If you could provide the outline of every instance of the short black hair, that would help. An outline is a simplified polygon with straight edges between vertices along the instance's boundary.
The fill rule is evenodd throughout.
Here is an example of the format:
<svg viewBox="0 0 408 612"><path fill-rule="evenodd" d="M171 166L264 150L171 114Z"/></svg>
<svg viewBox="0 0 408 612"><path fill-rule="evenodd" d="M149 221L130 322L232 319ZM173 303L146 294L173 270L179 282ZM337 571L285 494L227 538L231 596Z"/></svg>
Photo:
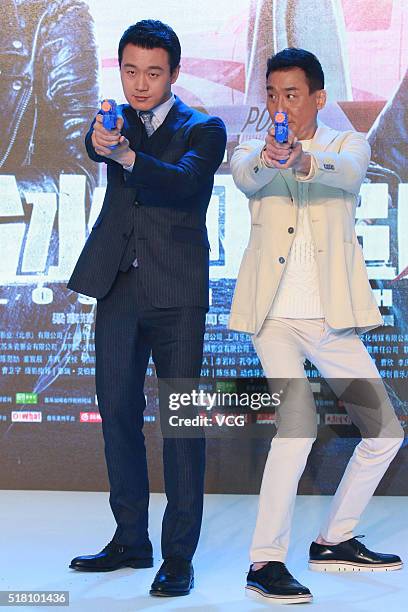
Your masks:
<svg viewBox="0 0 408 612"><path fill-rule="evenodd" d="M271 72L288 70L292 68L299 68L303 70L309 85L309 92L311 93L324 88L324 75L322 67L316 56L312 53L306 50L299 48L290 47L283 50L270 57L267 62L266 80Z"/></svg>
<svg viewBox="0 0 408 612"><path fill-rule="evenodd" d="M179 40L173 29L166 24L158 20L149 19L140 21L126 29L119 42L118 53L119 66L121 65L124 47L129 43L145 49L162 48L167 51L169 55L170 71L173 72L180 63L181 52L181 48Z"/></svg>

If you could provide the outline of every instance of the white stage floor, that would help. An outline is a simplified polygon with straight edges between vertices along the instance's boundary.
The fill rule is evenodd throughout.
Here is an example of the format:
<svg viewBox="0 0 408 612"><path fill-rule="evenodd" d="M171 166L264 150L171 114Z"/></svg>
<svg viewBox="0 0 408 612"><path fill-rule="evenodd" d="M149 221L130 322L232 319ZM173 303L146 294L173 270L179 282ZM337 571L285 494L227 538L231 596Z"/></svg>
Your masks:
<svg viewBox="0 0 408 612"><path fill-rule="evenodd" d="M124 569L108 573L80 573L67 568L71 557L98 552L111 538L114 528L106 493L16 491L0 491L0 517L2 528L0 567L0 590L68 590L70 594L70 607L58 609L80 612L132 612L142 610L208 612L247 612L268 608L277 609L276 605L254 602L243 595L248 562L247 552L256 515L257 497L238 495L207 495L201 541L194 560L196 586L189 596L169 599L155 598L148 595L150 584L160 564L160 524L165 502L163 494L151 495L150 531L155 553L155 568L138 570ZM288 567L299 581L309 587L314 596L314 603L301 605L299 610L313 606L313 610L325 612L349 611L362 612L402 612L408 609L407 573L408 561L408 497L374 497L364 515L357 533L367 534L364 542L368 547L378 551L400 554L407 563L403 570L384 573L361 573L327 574L311 572L307 568L309 542L318 534L320 521L328 507L330 497L300 496L297 500L290 553L287 562ZM18 606L20 610L35 610L36 608Z"/></svg>

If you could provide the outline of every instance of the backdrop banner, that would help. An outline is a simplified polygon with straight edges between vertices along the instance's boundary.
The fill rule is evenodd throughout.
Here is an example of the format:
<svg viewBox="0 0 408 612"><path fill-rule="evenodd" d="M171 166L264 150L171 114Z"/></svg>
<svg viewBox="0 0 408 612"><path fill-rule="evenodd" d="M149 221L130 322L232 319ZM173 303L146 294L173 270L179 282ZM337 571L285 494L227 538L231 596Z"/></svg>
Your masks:
<svg viewBox="0 0 408 612"><path fill-rule="evenodd" d="M250 138L264 139L270 122L265 103L266 60L271 54L288 46L299 46L316 53L323 65L329 102L319 118L331 127L364 131L372 147L372 157L357 209L356 230L366 261L369 278L385 323L362 337L377 366L402 425L408 428L408 161L408 4L403 0L211 0L201 3L152 0L146 12L144 3L56 0L0 0L0 106L3 118L0 158L0 489L108 490L100 417L94 383L95 366L94 327L96 300L67 290L66 284L85 241L100 210L106 187L106 166L88 160L83 139L103 97L123 103L116 48L123 30L140 19L153 18L169 23L176 31L182 44L181 72L173 90L184 102L223 119L228 131L227 153L217 174L207 217L210 245L210 309L207 316L202 377L223 382L219 389L229 390L243 379L265 386L264 374L249 335L228 330L226 326L238 269L249 235L250 223L247 199L233 184L229 164L235 145ZM300 493L333 493L357 441L357 431L348 417L342 400L327 396L319 372L308 362L305 367L324 423L300 483ZM262 436L241 435L209 436L208 445L207 492L257 493L275 420L265 414ZM146 379L145 433L152 491L163 491L157 380L150 362ZM408 479L402 477L408 466L408 451L405 443L376 492L381 494L408 495Z"/></svg>

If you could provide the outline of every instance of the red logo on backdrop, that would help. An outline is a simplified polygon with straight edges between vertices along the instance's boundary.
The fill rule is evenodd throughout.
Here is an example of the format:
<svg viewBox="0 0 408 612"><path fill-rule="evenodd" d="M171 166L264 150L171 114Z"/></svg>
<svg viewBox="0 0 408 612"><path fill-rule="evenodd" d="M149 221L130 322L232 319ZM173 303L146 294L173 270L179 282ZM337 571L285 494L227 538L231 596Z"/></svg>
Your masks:
<svg viewBox="0 0 408 612"><path fill-rule="evenodd" d="M101 423L102 421L101 417L99 413L100 412L80 412L80 422L83 423Z"/></svg>
<svg viewBox="0 0 408 612"><path fill-rule="evenodd" d="M256 423L259 424L271 424L271 425L275 424L276 419L276 415L273 413L274 414L268 413L258 413L256 416Z"/></svg>

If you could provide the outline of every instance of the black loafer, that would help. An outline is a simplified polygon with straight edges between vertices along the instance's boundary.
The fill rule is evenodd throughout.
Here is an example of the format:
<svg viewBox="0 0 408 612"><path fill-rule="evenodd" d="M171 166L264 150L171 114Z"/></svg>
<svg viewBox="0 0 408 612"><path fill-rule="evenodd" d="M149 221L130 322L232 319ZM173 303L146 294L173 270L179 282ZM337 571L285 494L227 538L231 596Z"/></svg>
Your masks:
<svg viewBox="0 0 408 612"><path fill-rule="evenodd" d="M153 561L152 557L139 557L135 554L134 550L129 547L110 542L100 553L93 555L88 555L75 557L71 562L69 566L70 568L78 571L101 572L113 571L124 567L141 568L148 568L153 567Z"/></svg>
<svg viewBox="0 0 408 612"><path fill-rule="evenodd" d="M300 584L290 573L283 562L271 561L258 570L252 570L252 565L247 576L246 592L247 596L260 600L286 604L307 603L313 600L312 594L308 588Z"/></svg>
<svg viewBox="0 0 408 612"><path fill-rule="evenodd" d="M150 594L154 596L170 597L188 595L194 584L194 573L191 561L177 558L165 559L156 575L151 587Z"/></svg>
<svg viewBox="0 0 408 612"><path fill-rule="evenodd" d="M357 536L336 545L323 545L312 542L310 547L309 562L309 569L322 572L329 571L333 572L344 571L389 571L401 569L403 565L401 558L397 555L391 554L378 553L370 550L357 539L365 536Z"/></svg>

